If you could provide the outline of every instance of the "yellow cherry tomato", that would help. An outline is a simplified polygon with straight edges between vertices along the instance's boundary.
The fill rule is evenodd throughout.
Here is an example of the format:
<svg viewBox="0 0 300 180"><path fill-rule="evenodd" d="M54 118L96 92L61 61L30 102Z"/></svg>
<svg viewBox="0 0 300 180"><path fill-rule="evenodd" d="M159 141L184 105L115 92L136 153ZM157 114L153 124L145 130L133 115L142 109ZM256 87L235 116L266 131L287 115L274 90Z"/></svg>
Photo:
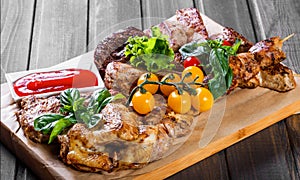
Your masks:
<svg viewBox="0 0 300 180"><path fill-rule="evenodd" d="M155 94L157 91L159 87L159 85L155 84L147 84L143 86L143 88L152 94ZM138 85L142 83L146 80L146 75L149 73L146 73L142 75L141 74L140 78L139 78L137 83ZM159 81L157 76L155 74L151 73L150 72L150 77L147 79L150 81Z"/></svg>
<svg viewBox="0 0 300 180"><path fill-rule="evenodd" d="M197 110L201 112L207 111L207 110L211 109L214 103L214 99L212 93L207 89L203 87L201 87L196 89L197 94L191 96L192 100L192 106Z"/></svg>
<svg viewBox="0 0 300 180"><path fill-rule="evenodd" d="M177 89L173 86L169 85L160 85L160 89L162 93L166 96L167 96L172 92L176 90ZM179 75L177 74L172 73L174 77L174 79L170 80L172 79L167 79L166 82L180 82L181 79ZM170 73L166 75L162 78L161 82L162 81L163 81L172 74Z"/></svg>
<svg viewBox="0 0 300 180"><path fill-rule="evenodd" d="M198 79L194 82L202 83L204 78L204 74L201 69L195 66L190 66L186 68L185 68L182 73L182 79L188 72L192 73L192 75L188 77L185 78L184 82L189 83L187 82L192 82L198 75ZM191 87L196 88L200 86L192 85Z"/></svg>
<svg viewBox="0 0 300 180"><path fill-rule="evenodd" d="M185 91L184 90L182 95L179 94L177 90L175 90L169 95L168 100L168 106L173 109L176 113L180 113L182 114L186 113L190 110L191 106L191 97L188 92Z"/></svg>
<svg viewBox="0 0 300 180"><path fill-rule="evenodd" d="M153 96L150 92L142 93L139 91L138 91L133 95L132 100L133 109L140 114L146 114L152 111L155 105L155 100Z"/></svg>

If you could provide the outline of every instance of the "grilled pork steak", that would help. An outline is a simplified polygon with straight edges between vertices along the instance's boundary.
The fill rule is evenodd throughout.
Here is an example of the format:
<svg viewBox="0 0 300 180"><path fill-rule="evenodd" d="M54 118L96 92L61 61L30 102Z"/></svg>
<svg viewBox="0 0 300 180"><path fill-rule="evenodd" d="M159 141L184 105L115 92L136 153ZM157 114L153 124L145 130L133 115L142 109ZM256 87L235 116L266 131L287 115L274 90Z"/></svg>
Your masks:
<svg viewBox="0 0 300 180"><path fill-rule="evenodd" d="M152 124L148 118L147 120L147 124L140 120L139 116L129 108L120 103L110 103L102 110L103 120L95 127L88 130L84 124L77 124L72 127L66 135L59 136L59 141L61 144L60 156L64 162L80 170L95 172L102 171L110 172L123 169L131 169L140 168L152 161L162 158L170 149L175 138L185 136L191 132L191 124L193 121L194 114L177 115L173 113L163 113L163 117L153 118ZM162 106L159 103L157 105Z"/></svg>
<svg viewBox="0 0 300 180"><path fill-rule="evenodd" d="M42 143L47 142L49 139L49 135L44 135L42 132L34 130L34 119L40 115L47 113L59 113L60 103L59 96L51 96L47 98L39 98L35 96L29 96L27 97L22 99L20 103L19 104L20 109L16 114L17 119L24 132L25 136L35 142Z"/></svg>
<svg viewBox="0 0 300 180"><path fill-rule="evenodd" d="M39 116L44 114L55 113L60 113L60 97L59 95L55 95L47 97L37 97L33 95L29 96L22 99L19 104L20 110L16 112L16 116L19 123L23 130L26 137L35 142L42 143L47 143L49 139L49 135L48 134L44 134L40 131L36 131L34 128L34 119L35 119ZM89 98L91 94L92 93L81 93L81 97L82 97L86 99L86 100L85 104Z"/></svg>

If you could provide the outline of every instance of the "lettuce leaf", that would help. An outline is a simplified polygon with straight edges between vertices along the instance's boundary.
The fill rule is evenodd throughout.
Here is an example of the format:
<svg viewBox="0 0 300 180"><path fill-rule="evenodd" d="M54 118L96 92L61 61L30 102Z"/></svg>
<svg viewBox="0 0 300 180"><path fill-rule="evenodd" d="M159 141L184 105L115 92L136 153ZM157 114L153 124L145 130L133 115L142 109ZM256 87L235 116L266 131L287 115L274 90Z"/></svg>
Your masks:
<svg viewBox="0 0 300 180"><path fill-rule="evenodd" d="M137 37L131 37L127 40L128 43L125 48L125 56L130 58L130 62L133 66L146 69L150 72L156 72L165 69L172 69L175 65L171 63L174 59L174 51L170 48L167 36L161 33L158 27L151 27L153 37L149 38L145 36L141 37L135 36Z"/></svg>

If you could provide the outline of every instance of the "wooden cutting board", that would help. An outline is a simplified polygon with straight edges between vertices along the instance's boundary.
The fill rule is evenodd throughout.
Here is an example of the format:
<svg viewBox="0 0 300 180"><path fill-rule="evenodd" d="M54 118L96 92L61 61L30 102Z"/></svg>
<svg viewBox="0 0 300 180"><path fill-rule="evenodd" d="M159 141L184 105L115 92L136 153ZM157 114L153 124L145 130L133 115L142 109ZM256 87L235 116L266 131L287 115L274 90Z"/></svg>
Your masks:
<svg viewBox="0 0 300 180"><path fill-rule="evenodd" d="M87 173L74 170L74 169L65 165L58 159L59 147L55 145L36 144L27 139L20 128L14 113L17 109L16 105L13 101L6 84L1 84L1 122L0 126L1 134L0 138L2 143L6 145L13 153L37 174L40 178L47 179L113 179L121 177L131 179L142 179L149 178L161 179L169 176L202 160L228 147L237 142L242 140L267 127L295 113L300 111L300 77L296 76L296 81L298 85L294 90L285 93L281 93L262 88L250 89L237 89L227 96L218 99L211 111L203 113L196 117L192 133L187 139L183 139L176 148L172 149L174 152L160 160L151 163L142 169L122 171L110 174ZM202 16L205 22L208 30L212 33L219 32L222 27L205 16ZM75 58L93 58L93 51Z"/></svg>

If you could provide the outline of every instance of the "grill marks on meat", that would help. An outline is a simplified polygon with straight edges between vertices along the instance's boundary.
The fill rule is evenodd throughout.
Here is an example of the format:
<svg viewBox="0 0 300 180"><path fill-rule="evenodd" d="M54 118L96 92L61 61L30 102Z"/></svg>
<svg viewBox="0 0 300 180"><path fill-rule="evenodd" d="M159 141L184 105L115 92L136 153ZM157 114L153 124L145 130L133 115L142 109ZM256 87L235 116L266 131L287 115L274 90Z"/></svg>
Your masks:
<svg viewBox="0 0 300 180"><path fill-rule="evenodd" d="M293 89L296 87L296 83L294 78L293 73L289 68L285 66L280 63L273 65L265 68L261 70L259 74L257 76L258 81L259 79L260 86L281 92L285 92Z"/></svg>
<svg viewBox="0 0 300 180"><path fill-rule="evenodd" d="M160 29L162 33L163 34L168 35L169 39L170 46L175 52L183 45L189 42L199 40L204 40L208 38L208 34L207 32L200 14L196 8L185 8L187 9L182 9L177 11L175 17L166 20L157 25ZM147 28L144 32L149 36L151 36L151 30Z"/></svg>
<svg viewBox="0 0 300 180"><path fill-rule="evenodd" d="M34 119L43 114L48 113L59 113L60 103L59 97L57 96L51 96L47 98L39 98L35 96L29 96L27 97L22 99L20 103L19 104L20 110L16 113L17 119L23 130L26 137L30 139L35 142L42 143L47 142L49 138L49 135L44 135L42 132L34 130Z"/></svg>
<svg viewBox="0 0 300 180"><path fill-rule="evenodd" d="M131 36L144 36L145 34L140 30L136 28L132 27L127 28L114 33L107 37L97 45L94 55L94 61L96 65L99 70L101 77L104 78L105 71L106 67L109 63L113 61L126 62L129 60L124 57L123 50L125 46L127 39Z"/></svg>
<svg viewBox="0 0 300 180"><path fill-rule="evenodd" d="M242 87L253 88L257 87L258 84L249 80L253 78L259 73L260 69L259 63L254 59L254 55L250 53L240 53L235 56L231 56L229 59L229 65L233 72L233 78L232 85L229 90L231 90L237 87Z"/></svg>
<svg viewBox="0 0 300 180"><path fill-rule="evenodd" d="M253 55L254 54L256 60L259 61L260 64L262 68L268 67L279 63L285 59L286 57L285 53L282 51L282 47L283 43L280 37L272 37L272 38L261 41L257 43L249 49L249 53L250 51Z"/></svg>
<svg viewBox="0 0 300 180"><path fill-rule="evenodd" d="M191 114L177 116L176 114L169 113L160 119L162 120L156 123L151 123L147 125L140 121L136 113L119 103L110 103L102 110L103 118L102 122L92 129L87 129L85 125L81 124L74 125L69 131L67 135L59 136L59 140L61 144L60 156L64 162L80 170L95 172L102 171L110 172L125 169L133 169L140 168L152 161L162 158L169 151L173 144L174 139L186 135L191 132L191 126L184 126L183 124L189 125L192 123L193 115Z"/></svg>
<svg viewBox="0 0 300 180"><path fill-rule="evenodd" d="M176 15L177 21L184 25L185 26L194 30L193 36L190 40L190 41L198 39L208 39L208 33L205 26L201 16L200 15L199 11L195 8L187 8L185 9L181 9L176 11Z"/></svg>
<svg viewBox="0 0 300 180"><path fill-rule="evenodd" d="M258 86L262 87L267 88L281 92L285 92L293 89L296 87L296 83L293 74L291 70L279 62L283 61L286 57L285 53L282 50L283 40L280 39L280 37L272 37L272 38L261 41L257 43L249 49L249 52L245 53L241 53L236 56L229 57L229 65L233 71L234 77L229 92L236 87L247 88L254 88Z"/></svg>
<svg viewBox="0 0 300 180"><path fill-rule="evenodd" d="M35 142L40 143L44 143L48 142L49 138L49 135L45 134L44 134L40 131L36 131L34 128L34 119L44 114L55 113L60 113L60 99L59 95L55 95L47 97L37 97L33 95L29 96L22 99L19 104L20 110L16 112L16 116L19 123L23 130L26 137ZM87 100L83 103L88 103L88 99L90 98L91 94L92 93L81 93L81 97L85 98Z"/></svg>

